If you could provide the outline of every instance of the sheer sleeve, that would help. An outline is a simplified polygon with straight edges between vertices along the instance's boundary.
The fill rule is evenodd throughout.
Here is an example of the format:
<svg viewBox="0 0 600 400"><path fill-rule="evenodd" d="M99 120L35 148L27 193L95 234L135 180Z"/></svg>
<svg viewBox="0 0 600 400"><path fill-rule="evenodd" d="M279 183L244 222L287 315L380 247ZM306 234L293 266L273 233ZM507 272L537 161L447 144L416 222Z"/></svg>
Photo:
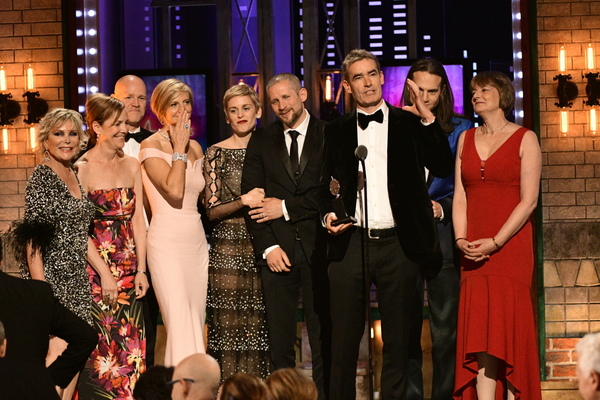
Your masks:
<svg viewBox="0 0 600 400"><path fill-rule="evenodd" d="M226 165L226 161L221 148L213 146L207 149L204 161L205 195L204 199L206 211L210 220L223 219L244 207L240 196L225 195L223 188L222 174Z"/></svg>

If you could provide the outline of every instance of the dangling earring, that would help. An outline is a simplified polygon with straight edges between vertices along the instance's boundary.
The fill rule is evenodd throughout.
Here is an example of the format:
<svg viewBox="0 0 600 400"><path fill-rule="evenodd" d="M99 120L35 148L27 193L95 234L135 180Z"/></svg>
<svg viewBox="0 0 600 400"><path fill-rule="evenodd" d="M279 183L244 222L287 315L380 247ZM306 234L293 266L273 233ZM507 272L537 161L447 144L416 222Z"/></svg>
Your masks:
<svg viewBox="0 0 600 400"><path fill-rule="evenodd" d="M43 161L46 162L50 161L49 153L47 149L45 149L43 155L44 158Z"/></svg>

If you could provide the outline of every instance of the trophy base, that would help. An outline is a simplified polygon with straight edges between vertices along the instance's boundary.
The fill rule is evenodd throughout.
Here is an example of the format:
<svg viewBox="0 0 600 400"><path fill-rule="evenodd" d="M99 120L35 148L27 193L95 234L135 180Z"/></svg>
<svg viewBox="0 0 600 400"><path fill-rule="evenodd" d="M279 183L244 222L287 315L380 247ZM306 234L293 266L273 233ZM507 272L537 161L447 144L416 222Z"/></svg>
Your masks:
<svg viewBox="0 0 600 400"><path fill-rule="evenodd" d="M332 227L333 226L336 226L348 223L352 223L353 224L357 222L356 218L347 215L342 218L338 218L337 220L331 222Z"/></svg>

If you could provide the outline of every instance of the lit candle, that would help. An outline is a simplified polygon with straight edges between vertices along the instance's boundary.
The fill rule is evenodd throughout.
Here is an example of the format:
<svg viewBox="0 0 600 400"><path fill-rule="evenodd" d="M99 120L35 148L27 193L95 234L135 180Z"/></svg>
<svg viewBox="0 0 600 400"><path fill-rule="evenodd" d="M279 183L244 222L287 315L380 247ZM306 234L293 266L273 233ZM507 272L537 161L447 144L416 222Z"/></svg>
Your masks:
<svg viewBox="0 0 600 400"><path fill-rule="evenodd" d="M568 133L569 128L568 111L561 110L560 113L560 132L564 134Z"/></svg>
<svg viewBox="0 0 600 400"><path fill-rule="evenodd" d="M559 52L559 70L560 72L564 72L566 69L566 51L563 45L560 49Z"/></svg>
<svg viewBox="0 0 600 400"><path fill-rule="evenodd" d="M2 131L3 153L8 153L9 145L9 133L7 128L3 128Z"/></svg>
<svg viewBox="0 0 600 400"><path fill-rule="evenodd" d="M31 150L33 150L37 147L36 136L36 132L34 127L30 127L29 130L30 146Z"/></svg>
<svg viewBox="0 0 600 400"><path fill-rule="evenodd" d="M35 80L34 71L30 64L26 71L26 91L33 91L35 88Z"/></svg>
<svg viewBox="0 0 600 400"><path fill-rule="evenodd" d="M586 53L586 64L587 70L591 71L594 70L595 66L594 49L591 43L587 46Z"/></svg>
<svg viewBox="0 0 600 400"><path fill-rule="evenodd" d="M5 71L3 66L1 67L0 68L0 92L3 92L7 90L6 77Z"/></svg>
<svg viewBox="0 0 600 400"><path fill-rule="evenodd" d="M592 108L589 111L589 129L591 133L595 135L597 130L597 122L596 109Z"/></svg>
<svg viewBox="0 0 600 400"><path fill-rule="evenodd" d="M331 76L327 75L326 77L325 86L325 99L327 102L331 101L332 93L332 87Z"/></svg>

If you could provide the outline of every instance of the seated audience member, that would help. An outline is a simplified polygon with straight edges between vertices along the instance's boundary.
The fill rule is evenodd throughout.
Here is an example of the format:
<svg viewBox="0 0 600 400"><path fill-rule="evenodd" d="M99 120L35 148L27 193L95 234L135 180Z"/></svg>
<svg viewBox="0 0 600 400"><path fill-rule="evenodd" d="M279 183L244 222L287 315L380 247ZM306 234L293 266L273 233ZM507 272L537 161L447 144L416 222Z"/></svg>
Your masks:
<svg viewBox="0 0 600 400"><path fill-rule="evenodd" d="M253 375L245 373L234 373L233 375L226 379L221 387L219 398L221 400L264 400L267 396L267 389L265 383L257 377Z"/></svg>
<svg viewBox="0 0 600 400"><path fill-rule="evenodd" d="M6 348L7 341L6 340L4 328L2 321L0 321L0 358L4 357L5 356Z"/></svg>
<svg viewBox="0 0 600 400"><path fill-rule="evenodd" d="M600 332L586 334L581 341L577 344L576 349L578 354L577 375L579 383L579 391L584 400L595 400L600 399Z"/></svg>
<svg viewBox="0 0 600 400"><path fill-rule="evenodd" d="M296 368L285 368L274 371L266 380L268 394L267 398L270 400L317 400L318 396L318 392L315 383L302 371Z"/></svg>
<svg viewBox="0 0 600 400"><path fill-rule="evenodd" d="M136 384L133 393L134 400L171 400L171 387L167 384L172 378L174 370L174 367L168 367L160 365L156 365L149 368L141 374Z"/></svg>
<svg viewBox="0 0 600 400"><path fill-rule="evenodd" d="M183 359L176 367L173 373L173 380L167 383L172 386L172 400L211 400L217 397L220 380L220 367L216 360L207 354L197 353Z"/></svg>
<svg viewBox="0 0 600 400"><path fill-rule="evenodd" d="M53 295L51 287L46 282L35 280L25 280L10 276L0 271L0 319L4 324L6 338L10 339L10 346L5 349L5 356L0 359L0 398L13 400L24 399L59 399L56 386L66 388L76 373L80 371L97 342L97 335L93 328L62 305ZM50 334L59 337L68 342L68 348L47 368L45 362L48 350Z"/></svg>

